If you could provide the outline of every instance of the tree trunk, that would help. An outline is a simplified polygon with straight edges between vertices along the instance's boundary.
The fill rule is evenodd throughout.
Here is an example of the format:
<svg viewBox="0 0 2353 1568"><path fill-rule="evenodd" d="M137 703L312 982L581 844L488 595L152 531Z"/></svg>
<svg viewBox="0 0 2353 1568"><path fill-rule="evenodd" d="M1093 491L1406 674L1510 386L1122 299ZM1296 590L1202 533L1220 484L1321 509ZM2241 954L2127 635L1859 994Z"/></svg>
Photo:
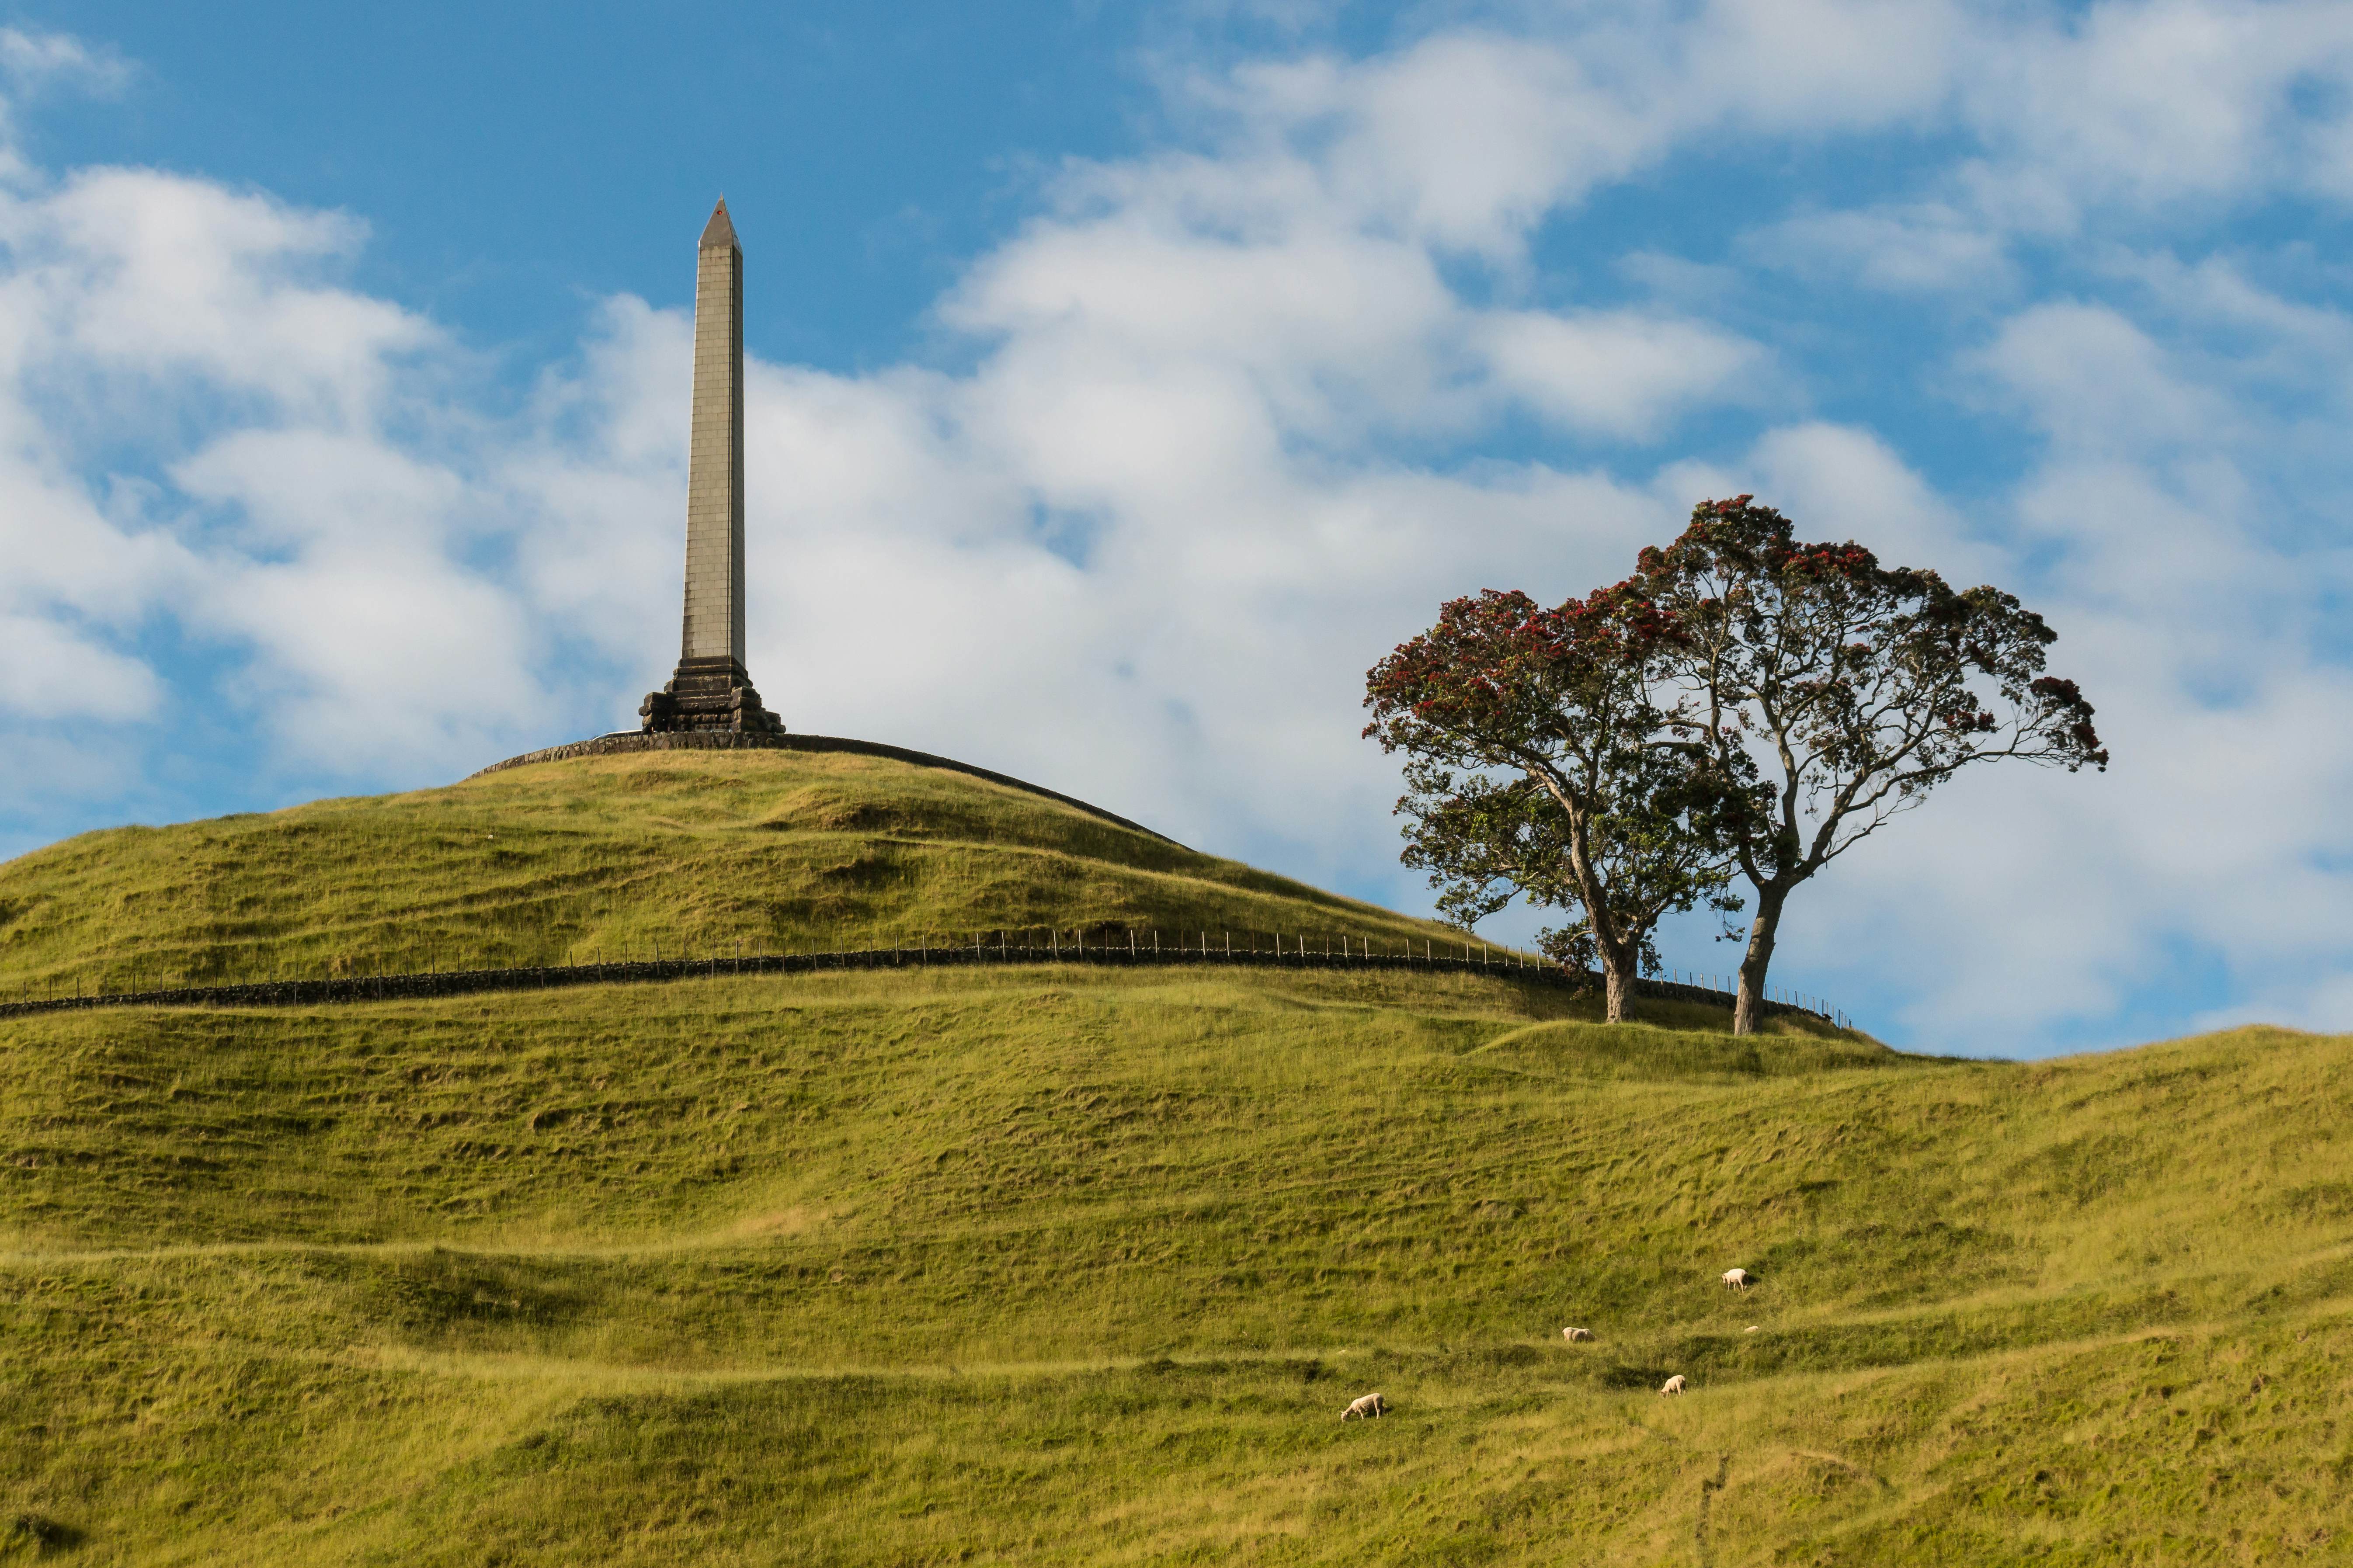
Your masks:
<svg viewBox="0 0 2353 1568"><path fill-rule="evenodd" d="M1778 887L1759 890L1757 912L1752 923L1750 936L1739 971L1733 1026L1735 1035L1755 1034L1761 1018L1761 1002L1779 920L1789 889Z"/></svg>
<svg viewBox="0 0 2353 1568"><path fill-rule="evenodd" d="M1605 1004L1605 1021L1613 1025L1626 1020L1628 1005L1633 997L1638 961L1638 950L1631 945L1616 949L1608 942L1597 941L1594 946L1603 972Z"/></svg>
<svg viewBox="0 0 2353 1568"><path fill-rule="evenodd" d="M1612 963L1602 963L1602 1023L1626 1023L1626 995L1633 989Z"/></svg>

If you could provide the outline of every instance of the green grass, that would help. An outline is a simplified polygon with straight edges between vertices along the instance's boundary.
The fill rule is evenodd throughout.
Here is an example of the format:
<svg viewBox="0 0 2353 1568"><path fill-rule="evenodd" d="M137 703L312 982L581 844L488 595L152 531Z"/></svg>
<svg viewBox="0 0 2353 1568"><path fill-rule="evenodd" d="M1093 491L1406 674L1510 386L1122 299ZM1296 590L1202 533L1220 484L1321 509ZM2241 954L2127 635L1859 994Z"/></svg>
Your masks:
<svg viewBox="0 0 2353 1568"><path fill-rule="evenodd" d="M0 866L0 998L273 978L478 967L646 955L846 948L1009 929L1098 925L1447 942L1445 930L1124 828L1042 796L939 770L845 753L664 752L516 768L448 787L375 799L344 799L162 828L125 827L84 835Z"/></svg>
<svg viewBox="0 0 2353 1568"><path fill-rule="evenodd" d="M2212 1563L2342 1561L2353 1541L2353 1432L2339 1410L2353 1367L2353 1041L2258 1029L2055 1064L1924 1060L1795 1020L1743 1041L1703 1007L1651 1004L1636 1025L1600 1026L1589 1003L1498 977L1039 968L779 976L307 1009L93 1012L0 1023L0 1553L93 1564L1004 1563ZM1341 1405L1377 1386L1396 1415L1342 1426ZM1735 1262L1761 1280L1745 1298L1716 1283Z"/></svg>

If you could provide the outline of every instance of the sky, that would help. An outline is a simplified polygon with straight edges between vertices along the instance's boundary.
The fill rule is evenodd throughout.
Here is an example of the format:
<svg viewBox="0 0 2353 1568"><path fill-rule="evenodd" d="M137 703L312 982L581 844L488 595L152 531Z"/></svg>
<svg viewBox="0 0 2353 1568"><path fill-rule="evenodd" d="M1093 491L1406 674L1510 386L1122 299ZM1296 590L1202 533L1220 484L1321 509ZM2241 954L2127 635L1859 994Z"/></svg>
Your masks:
<svg viewBox="0 0 2353 1568"><path fill-rule="evenodd" d="M1420 913L1434 895L1398 862L1397 764L1360 737L1364 671L1456 595L1514 586L1551 602L1620 578L1704 498L1752 491L1817 537L2018 594L2060 633L2051 661L2096 704L2109 771L1968 773L1791 899L1773 975L1908 1048L2029 1058L2251 1022L2353 1030L2353 3L1812 0L1359 5L1305 0L659 6L174 5L95 0L0 12L0 857L81 832L448 783L503 756L624 727L676 658L694 240L723 194L745 250L749 668L788 727L935 751L1089 799L1198 847ZM1662 943L1674 969L1727 973L1737 953L1694 919ZM1480 930L1515 942L1543 921L1514 909Z"/></svg>

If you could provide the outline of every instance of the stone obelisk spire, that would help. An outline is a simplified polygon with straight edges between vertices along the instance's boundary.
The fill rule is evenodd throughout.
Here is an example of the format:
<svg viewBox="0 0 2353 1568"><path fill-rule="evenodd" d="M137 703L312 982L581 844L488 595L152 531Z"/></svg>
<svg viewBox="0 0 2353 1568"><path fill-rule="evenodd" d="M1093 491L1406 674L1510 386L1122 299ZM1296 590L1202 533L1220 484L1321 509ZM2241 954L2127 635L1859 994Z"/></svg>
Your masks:
<svg viewBox="0 0 2353 1568"><path fill-rule="evenodd" d="M742 252L723 199L715 208L700 239L696 289L682 658L744 658L744 514L742 342Z"/></svg>
<svg viewBox="0 0 2353 1568"><path fill-rule="evenodd" d="M649 694L639 710L645 730L782 731L783 725L762 707L744 668L744 491L742 337L742 252L723 200L719 202L701 237L698 257L681 655L676 674L660 693Z"/></svg>

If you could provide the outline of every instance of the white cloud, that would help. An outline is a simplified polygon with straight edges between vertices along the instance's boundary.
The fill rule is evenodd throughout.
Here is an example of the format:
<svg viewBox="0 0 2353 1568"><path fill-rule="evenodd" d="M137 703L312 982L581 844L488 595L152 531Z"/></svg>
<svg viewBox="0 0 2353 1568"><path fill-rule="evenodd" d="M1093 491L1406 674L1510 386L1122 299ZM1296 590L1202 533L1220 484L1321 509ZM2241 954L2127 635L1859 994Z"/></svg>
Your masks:
<svg viewBox="0 0 2353 1568"><path fill-rule="evenodd" d="M1472 34L1441 36L1368 64L1346 67L1326 58L1296 65L1245 67L1220 98L1225 106L1248 117L1264 136L1314 152L1317 183L1326 199L1389 232L1440 248L1515 258L1531 226L1565 196L1625 174L1662 150L1666 125L1592 78L1571 53L1513 38Z"/></svg>
<svg viewBox="0 0 2353 1568"><path fill-rule="evenodd" d="M2031 307L2010 319L1976 363L2025 404L2037 426L2072 448L2134 454L2219 432L2236 418L2231 401L2218 389L2175 374L2168 354L2140 327L2111 306L2056 300Z"/></svg>
<svg viewBox="0 0 2353 1568"><path fill-rule="evenodd" d="M79 174L59 188L0 208L0 235L21 259L9 282L28 293L57 337L50 347L83 368L90 393L111 395L94 412L111 417L137 410L131 399L162 394L251 398L253 415L353 427L376 418L404 355L447 349L436 329L408 311L325 281L324 269L350 257L364 240L365 226L342 215L300 212L265 196L231 193L209 183L152 171L104 169Z"/></svg>
<svg viewBox="0 0 2353 1568"><path fill-rule="evenodd" d="M364 237L357 223L156 171L97 170L0 196L0 481L10 568L0 579L0 612L13 618L0 704L27 716L123 721L153 716L163 678L135 649L138 630L155 622L259 651L234 688L272 696L256 721L297 749L342 752L351 766L382 765L443 721L418 711L448 702L459 667L397 644L400 635L434 634L439 608L480 594L448 538L468 485L412 443L385 434L388 420L424 405L462 362L435 328L396 307L338 286L328 275ZM519 668L512 638L470 649L492 689ZM49 676L69 658L79 672L71 687L56 688ZM91 468L97 452L150 470Z"/></svg>
<svg viewBox="0 0 2353 1568"><path fill-rule="evenodd" d="M69 84L85 92L108 93L120 89L131 77L130 66L111 50L97 47L68 34L29 33L15 26L0 27L0 74L5 74L10 87L19 92L51 83Z"/></svg>
<svg viewBox="0 0 2353 1568"><path fill-rule="evenodd" d="M1873 0L1714 0L1672 35L1682 47L1666 58L1683 67L1681 88L1701 106L1721 105L1732 123L1778 132L1820 132L1919 123L1946 103L1985 37L1988 20L1981 10L1936 0L1891 5ZM1659 86L1662 95L1674 91L1672 77Z"/></svg>
<svg viewBox="0 0 2353 1568"><path fill-rule="evenodd" d="M1968 91L1975 128L2021 165L2061 172L2083 200L2147 204L2195 200L2236 202L2279 188L2344 192L2344 171L2328 163L2327 149L2348 123L2347 87L2353 84L2353 10L2332 0L2253 5L2235 0L2106 1L2085 10L2074 23L2031 21L1972 77ZM2299 110L2292 95L2304 89L2309 107Z"/></svg>
<svg viewBox="0 0 2353 1568"><path fill-rule="evenodd" d="M2353 1019L2331 1011L2353 966L2353 824L2337 805L2353 787L2353 649L2329 622L2353 582L2341 533L2328 523L2353 464L2341 441L2319 447L2306 433L2317 412L2342 409L2346 329L2338 313L2276 299L2219 263L2187 269L2161 257L2129 269L2138 321L2116 305L2055 300L2023 308L2000 325L1972 367L2002 385L2044 446L2033 467L2013 478L1997 514L2000 574L2062 631L2052 667L2083 681L2116 761L2104 778L2021 775L1957 782L1880 853L1839 872L1835 898L1817 897L1794 951L1821 963L1844 951L1913 954L1909 1022L1925 1037L2027 1047L2056 1019L2187 1006L2182 1026L2247 1016L2256 1005L2288 1022L2344 1028ZM1841 488L1866 494L1888 487L1888 454L1814 441L1818 469L1851 476ZM1913 507L1927 535L1956 526L1950 509ZM1755 468L1767 469L1783 432L1761 442Z"/></svg>
<svg viewBox="0 0 2353 1568"><path fill-rule="evenodd" d="M2227 976L2242 1022L2251 1003L2284 1005L2284 1021L2346 1026L2314 1010L2347 971L2344 932L2353 917L2353 886L2340 869L2353 852L2353 829L2333 807L2353 781L2353 683L2341 672L2283 667L2224 705L2202 704L2176 682L2161 635L2045 598L2039 605L2068 629L2053 652L2053 667L2081 679L2100 705L2099 723L2117 759L2105 775L2013 772L1957 780L1873 854L1836 871L1802 913L1796 961L1821 973L1843 963L1854 977L1892 964L1904 977L1906 1023L1922 1037L1973 1048L2029 1052L2058 1018L2098 1019L2155 995L2161 1009L2208 994L2199 970ZM2221 1017L2192 1002L2192 1018Z"/></svg>
<svg viewBox="0 0 2353 1568"><path fill-rule="evenodd" d="M1837 52L1810 79L1825 113L1858 125L1932 124L1971 139L1972 151L1942 165L1915 199L1792 216L1750 236L1753 252L1783 267L1850 277L1874 290L2003 295L2019 285L2018 242L2079 239L2099 214L2120 213L2130 222L2250 209L2288 195L2353 202L2353 9L2335 0L2249 5L2238 0L2109 0L2085 8L1874 6L1887 26L1922 22L1880 56L1886 80L1840 69ZM1788 38L1831 38L1811 5L1757 5Z"/></svg>
<svg viewBox="0 0 2353 1568"><path fill-rule="evenodd" d="M1851 277L1866 287L1893 293L2003 292L2015 286L2017 269L2008 254L2007 236L1979 217L1942 203L1924 203L1860 211L1813 213L1789 218L1748 237L1748 247L1765 260L1814 276Z"/></svg>
<svg viewBox="0 0 2353 1568"><path fill-rule="evenodd" d="M2353 699L2324 611L2353 581L2345 549L2293 527L2340 483L2349 335L2342 311L2261 285L2257 264L2148 242L2165 215L2284 192L2330 199L2341 114L2284 109L2295 83L2344 79L2337 10L2108 4L2070 19L2027 8L1719 0L1701 6L1545 6L1514 26L1442 27L1365 61L1316 52L1196 72L1175 88L1184 142L1063 171L1029 223L972 261L936 314L968 362L842 375L754 361L747 367L753 671L796 729L880 736L1000 767L1300 874L1418 897L1393 860L1394 770L1357 737L1362 670L1455 594L1514 585L1553 599L1617 578L1704 495L1756 490L1818 536L1859 538L1888 558L2021 588L2063 632L2053 662L2090 689L2119 762L2109 776L1968 779L1793 908L1787 963L1876 993L1927 1044L1999 1048L2126 1010L2186 952L2229 972L2241 994L2320 1019L2353 968L2341 800L2353 782ZM125 726L196 701L271 744L288 773L416 783L628 717L668 668L674 636L689 336L680 316L610 299L517 414L491 414L469 348L427 319L346 282L364 225L157 171L17 172L0 198L0 709L61 790L122 777ZM1651 283L1651 303L1558 299L1535 241L1545 223L1610 184L1659 180L1690 149L1804 150L1883 134L1939 147L1925 188L1835 213L1798 194L1725 262L1682 258L1645 229L1585 270ZM1932 482L1893 432L1809 414L1808 344L1845 315L1846 282L1995 302L1957 377L2032 447L1963 495ZM1824 283L1794 322L1743 315L1743 271L1759 258ZM1481 455L1510 427L1567 432L1591 466ZM2068 252L2065 289L2017 259L2028 244ZM2165 124L2150 85L2188 95L2181 126ZM1659 453L1712 421L1702 457Z"/></svg>
<svg viewBox="0 0 2353 1568"><path fill-rule="evenodd" d="M1729 385L1736 379L1755 375L1761 368L1762 352L1753 342L1703 323L1628 310L1569 315L1535 311L1498 312L1482 316L1474 332L1500 387L1569 428L1637 440L1655 437L1670 416L1696 402L1749 400Z"/></svg>
<svg viewBox="0 0 2353 1568"><path fill-rule="evenodd" d="M119 92L132 77L129 66L111 50L94 47L69 35L26 31L11 26L0 28L0 183L24 180L31 172L16 147L16 110L20 103L54 89L69 89L89 96L108 97Z"/></svg>
<svg viewBox="0 0 2353 1568"><path fill-rule="evenodd" d="M35 717L56 718L86 714L105 721L128 721L147 717L156 704L162 685L150 668L96 642L75 637L67 626L48 617L0 613L0 704Z"/></svg>

